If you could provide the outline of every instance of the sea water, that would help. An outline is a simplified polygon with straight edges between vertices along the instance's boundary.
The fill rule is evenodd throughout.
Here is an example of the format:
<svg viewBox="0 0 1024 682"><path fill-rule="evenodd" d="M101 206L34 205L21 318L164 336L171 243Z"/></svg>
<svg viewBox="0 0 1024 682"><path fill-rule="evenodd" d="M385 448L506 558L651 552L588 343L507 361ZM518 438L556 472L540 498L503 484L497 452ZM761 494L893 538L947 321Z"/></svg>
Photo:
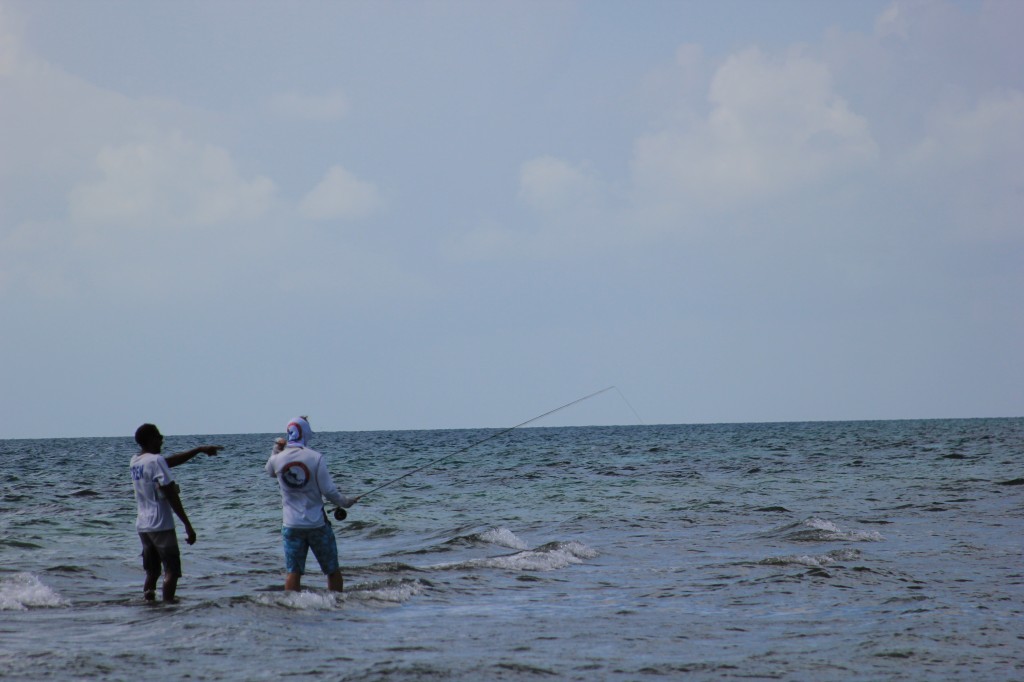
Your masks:
<svg viewBox="0 0 1024 682"><path fill-rule="evenodd" d="M263 469L275 434L167 437L167 453L207 442L226 446L218 457L200 456L174 470L199 540L187 547L179 526L184 570L177 605L147 604L142 598L142 572L128 460L137 449L129 437L0 441L0 671L2 679L385 680L653 680L657 679L908 680L1024 680L1024 418L877 422L520 428L458 453L496 431L472 430L323 433L315 441L343 493L357 495L440 457L453 456L366 497L335 525L345 580L344 594L328 593L311 555L302 593L283 592L279 491Z"/></svg>

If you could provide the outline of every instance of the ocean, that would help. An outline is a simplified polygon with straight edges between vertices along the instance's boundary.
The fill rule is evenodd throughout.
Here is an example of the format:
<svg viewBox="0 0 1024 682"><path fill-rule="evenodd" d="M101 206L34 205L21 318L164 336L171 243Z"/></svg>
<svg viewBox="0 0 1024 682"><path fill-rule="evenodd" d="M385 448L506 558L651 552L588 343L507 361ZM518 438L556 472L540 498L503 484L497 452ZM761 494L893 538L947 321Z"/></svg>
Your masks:
<svg viewBox="0 0 1024 682"><path fill-rule="evenodd" d="M216 458L203 455L173 470L199 542L187 547L179 524L184 572L176 605L146 604L128 461L137 448L130 437L0 441L0 671L3 680L83 679L300 680L897 680L1020 680L1024 672L1024 419L519 428L458 453L498 429L318 433L312 445L324 453L342 492L357 495L449 453L457 454L364 498L334 525L347 589L342 595L329 593L311 555L302 593L283 592L280 492L263 470L275 434L167 436L168 454L208 442L226 446Z"/></svg>

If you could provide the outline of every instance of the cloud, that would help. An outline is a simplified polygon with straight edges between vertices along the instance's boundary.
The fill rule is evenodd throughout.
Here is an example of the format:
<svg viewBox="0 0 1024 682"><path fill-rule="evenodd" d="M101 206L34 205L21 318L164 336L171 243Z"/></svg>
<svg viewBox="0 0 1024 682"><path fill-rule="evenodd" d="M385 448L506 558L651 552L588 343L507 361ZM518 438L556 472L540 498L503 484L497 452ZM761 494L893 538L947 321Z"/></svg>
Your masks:
<svg viewBox="0 0 1024 682"><path fill-rule="evenodd" d="M14 72L20 50L20 39L18 33L22 26L17 26L10 12L4 6L0 5L0 76L7 76Z"/></svg>
<svg viewBox="0 0 1024 682"><path fill-rule="evenodd" d="M450 238L442 244L442 253L451 260L466 262L488 261L513 254L518 257L524 254L524 233L511 230L493 221L486 221L470 231Z"/></svg>
<svg viewBox="0 0 1024 682"><path fill-rule="evenodd" d="M899 42L918 39L923 36L928 41L939 37L958 41L968 37L971 32L961 30L965 17L953 4L939 0L895 0L876 17L873 36L880 41L894 40ZM932 47L940 47L940 43L934 43ZM993 4L1014 4L1012 3L989 3Z"/></svg>
<svg viewBox="0 0 1024 682"><path fill-rule="evenodd" d="M946 207L951 231L961 236L999 240L1024 238L1020 217L1024 212L1024 93L1016 90L985 96L969 108L945 109L934 113L920 142L898 159L894 175L904 185L915 191L923 202Z"/></svg>
<svg viewBox="0 0 1024 682"><path fill-rule="evenodd" d="M256 220L266 213L274 199L275 184L267 178L260 176L247 180L241 177L229 153L223 147L197 143L176 132L131 144L103 147L96 157L97 179L80 183L71 190L69 199L70 217L75 224L142 229L172 225L207 227Z"/></svg>
<svg viewBox="0 0 1024 682"><path fill-rule="evenodd" d="M546 155L522 162L519 174L518 199L529 212L528 218L512 228L495 221L485 221L467 232L449 240L443 247L447 256L460 261L481 261L512 258L547 259L606 245L601 226L609 223L607 216L602 214L603 199L599 179L584 167L550 155Z"/></svg>
<svg viewBox="0 0 1024 682"><path fill-rule="evenodd" d="M167 301L205 295L212 288L241 302L259 285L272 291L281 284L265 274L277 267L281 241L297 234L308 241L321 257L306 268L322 290L386 291L386 286L360 287L357 280L373 281L385 271L394 290L426 288L413 277L399 277L391 254L354 249L342 236L309 232L309 220L357 219L371 215L384 206L377 188L336 165L303 200L286 201L273 178L245 168L235 152L244 141L243 133L226 134L225 119L218 112L187 107L170 96L155 98L131 96L92 82L48 62L22 46L18 27L0 5L0 149L0 179L4 187L0 211L0 298L7 302L33 298L52 301ZM287 93L273 99L272 113L304 120L334 120L344 115L349 105L340 91L318 96ZM336 277L338 253L373 266L347 268L345 279ZM183 273L201 273L200 277L182 277Z"/></svg>
<svg viewBox="0 0 1024 682"><path fill-rule="evenodd" d="M264 263L267 240L257 238L273 230L267 218L275 202L275 183L262 176L245 179L227 151L217 145L197 143L177 133L156 133L133 142L103 147L97 152L91 177L79 181L68 193L67 213L52 220L23 220L0 235L0 293L19 295L27 293L49 300L96 301L167 300L184 295L203 295L216 286L223 292L248 275L255 262Z"/></svg>
<svg viewBox="0 0 1024 682"><path fill-rule="evenodd" d="M999 171L1010 171L1024 149L1024 92L1012 90L986 96L969 109L958 111L938 111L933 117L927 133L910 156L918 170L941 168L950 170L968 166L996 167Z"/></svg>
<svg viewBox="0 0 1024 682"><path fill-rule="evenodd" d="M596 182L589 174L565 161L551 156L544 156L523 163L520 172L519 199L532 209L543 212L561 211L577 207L592 200L596 189Z"/></svg>
<svg viewBox="0 0 1024 682"><path fill-rule="evenodd" d="M652 201L682 202L721 208L733 203L771 199L795 190L804 190L845 173L871 166L879 153L865 119L851 110L847 102L835 92L827 65L795 50L775 58L753 47L731 56L715 72L707 98L712 108L706 117L684 127L672 128L641 137L635 142L632 169L640 196Z"/></svg>
<svg viewBox="0 0 1024 682"><path fill-rule="evenodd" d="M321 95L309 95L292 92L278 94L271 99L270 108L277 115L298 120L327 122L339 120L347 114L350 107L347 99L341 92L333 92Z"/></svg>
<svg viewBox="0 0 1024 682"><path fill-rule="evenodd" d="M900 3L894 2L881 12L875 22L874 33L876 37L884 38L891 36L902 39L907 38L909 28L906 16L906 11L902 9Z"/></svg>
<svg viewBox="0 0 1024 682"><path fill-rule="evenodd" d="M18 294L22 300L37 297L46 301L73 298L79 284L68 270L72 250L69 246L73 238L65 224L58 222L26 222L0 231L0 300L8 293Z"/></svg>
<svg viewBox="0 0 1024 682"><path fill-rule="evenodd" d="M91 83L45 61L23 47L0 6L0 160L0 213L0 295L7 301L32 298L81 300L97 295L135 296L154 278L145 276L147 270L171 273L188 270L239 246L232 229L265 219L275 202L275 184L264 176L243 174L226 147L201 141L209 137L211 116L168 99L134 98ZM202 232L203 249L196 248L195 234Z"/></svg>
<svg viewBox="0 0 1024 682"><path fill-rule="evenodd" d="M316 185L300 202L298 209L301 216L308 219L321 221L336 220L354 220L366 218L378 212L385 206L379 191L374 184L361 180L352 173L341 166L335 165L330 168L321 182Z"/></svg>

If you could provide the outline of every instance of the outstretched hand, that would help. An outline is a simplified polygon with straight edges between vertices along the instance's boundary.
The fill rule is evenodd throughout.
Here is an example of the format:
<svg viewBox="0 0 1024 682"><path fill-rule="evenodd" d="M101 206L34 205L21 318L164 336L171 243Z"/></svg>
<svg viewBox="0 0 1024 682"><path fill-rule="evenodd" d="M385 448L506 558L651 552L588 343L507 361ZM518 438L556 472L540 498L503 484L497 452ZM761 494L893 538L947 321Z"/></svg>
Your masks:
<svg viewBox="0 0 1024 682"><path fill-rule="evenodd" d="M215 455L225 446L217 445L202 445L183 452L165 456L165 461L169 467L176 467L189 461L199 454L204 453L211 457Z"/></svg>

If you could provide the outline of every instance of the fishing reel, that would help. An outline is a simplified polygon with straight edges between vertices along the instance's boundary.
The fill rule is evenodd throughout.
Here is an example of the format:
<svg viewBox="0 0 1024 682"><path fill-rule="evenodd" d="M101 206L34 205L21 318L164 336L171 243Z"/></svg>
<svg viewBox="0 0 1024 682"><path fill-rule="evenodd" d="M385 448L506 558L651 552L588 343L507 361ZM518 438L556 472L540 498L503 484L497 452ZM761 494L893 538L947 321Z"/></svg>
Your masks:
<svg viewBox="0 0 1024 682"><path fill-rule="evenodd" d="M341 521L347 519L347 511L343 508L339 507L334 510L333 515L336 520Z"/></svg>

